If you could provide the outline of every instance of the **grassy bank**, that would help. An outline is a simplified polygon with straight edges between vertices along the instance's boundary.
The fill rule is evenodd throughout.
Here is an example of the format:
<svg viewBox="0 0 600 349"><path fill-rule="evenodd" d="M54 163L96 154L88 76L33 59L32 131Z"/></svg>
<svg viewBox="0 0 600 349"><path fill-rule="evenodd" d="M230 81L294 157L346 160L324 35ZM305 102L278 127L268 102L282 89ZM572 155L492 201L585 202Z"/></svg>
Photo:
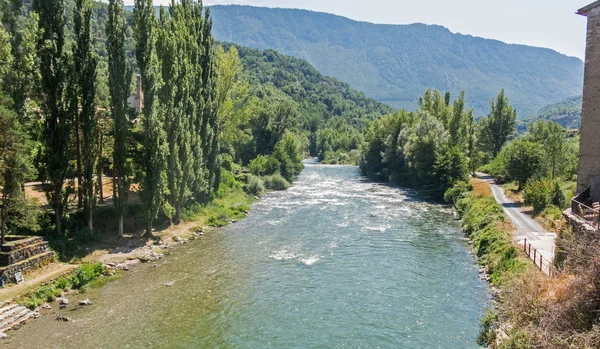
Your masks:
<svg viewBox="0 0 600 349"><path fill-rule="evenodd" d="M48 302L52 302L57 298L74 290L81 292L85 292L87 288L92 287L92 288L101 286L112 280L118 278L121 274L105 267L103 263L94 263L92 264L84 264L80 266L70 275L61 277L61 278L48 284L41 286L34 290L20 297L17 302L21 305L33 310L42 304Z"/></svg>
<svg viewBox="0 0 600 349"><path fill-rule="evenodd" d="M557 241L557 269L550 279L523 257L518 248L512 244L511 234L512 226L506 221L501 207L493 200L487 183L475 179L453 194L454 202L463 220L463 226L473 245L473 251L490 276L490 281L501 290L494 309L490 309L482 318L478 344L492 348L513 349L544 348L600 348L600 271L600 235L592 233L577 233L564 229Z"/></svg>

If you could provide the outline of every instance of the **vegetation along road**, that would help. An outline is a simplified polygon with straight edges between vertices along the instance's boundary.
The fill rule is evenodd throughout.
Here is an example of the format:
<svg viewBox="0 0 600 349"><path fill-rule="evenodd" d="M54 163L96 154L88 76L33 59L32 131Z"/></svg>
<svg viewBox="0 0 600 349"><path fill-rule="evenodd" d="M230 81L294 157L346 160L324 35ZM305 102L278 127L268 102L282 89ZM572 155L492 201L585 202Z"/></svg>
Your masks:
<svg viewBox="0 0 600 349"><path fill-rule="evenodd" d="M504 211L515 227L514 239L522 245L525 238L531 245L532 249L534 248L541 253L543 257L553 261L555 250L555 242L557 235L551 232L548 232L536 222L533 218L522 212L518 205L506 196L502 187L496 184L494 178L486 174L477 172L477 176L482 179L490 183L491 190L496 201L502 206Z"/></svg>

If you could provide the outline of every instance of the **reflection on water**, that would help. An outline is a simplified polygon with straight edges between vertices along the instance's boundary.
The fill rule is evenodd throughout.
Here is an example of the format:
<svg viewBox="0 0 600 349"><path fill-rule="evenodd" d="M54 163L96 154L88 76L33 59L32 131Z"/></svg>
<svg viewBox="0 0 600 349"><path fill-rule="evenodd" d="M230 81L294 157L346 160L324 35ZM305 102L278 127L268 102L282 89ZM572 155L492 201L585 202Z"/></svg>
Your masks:
<svg viewBox="0 0 600 349"><path fill-rule="evenodd" d="M268 194L254 206L248 218L180 249L164 260L158 267L142 266L124 278L87 294L94 305L67 313L75 322L59 323L47 316L32 322L2 344L13 347L72 347L115 348L119 347L250 348L476 348L474 341L478 331L478 319L489 301L486 285L477 278L477 269L463 241L461 232L447 209L419 201L410 192L366 181L360 177L355 167L308 164L294 186L287 191Z"/></svg>

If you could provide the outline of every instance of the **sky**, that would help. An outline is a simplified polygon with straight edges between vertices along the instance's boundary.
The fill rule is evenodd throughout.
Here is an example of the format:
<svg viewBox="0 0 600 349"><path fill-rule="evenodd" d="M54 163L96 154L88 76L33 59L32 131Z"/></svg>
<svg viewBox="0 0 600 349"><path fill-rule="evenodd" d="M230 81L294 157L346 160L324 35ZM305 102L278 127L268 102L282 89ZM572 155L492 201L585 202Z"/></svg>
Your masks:
<svg viewBox="0 0 600 349"><path fill-rule="evenodd" d="M457 0L453 1L443 0L299 0L204 0L204 5L233 4L287 8L298 8L335 14L357 20L375 23L397 24L421 23L442 25L454 32L520 44L550 48L567 55L583 59L585 55L586 18L574 14L578 9L587 5L595 0ZM155 5L170 3L170 0L154 0ZM132 4L134 0L125 0L125 4Z"/></svg>

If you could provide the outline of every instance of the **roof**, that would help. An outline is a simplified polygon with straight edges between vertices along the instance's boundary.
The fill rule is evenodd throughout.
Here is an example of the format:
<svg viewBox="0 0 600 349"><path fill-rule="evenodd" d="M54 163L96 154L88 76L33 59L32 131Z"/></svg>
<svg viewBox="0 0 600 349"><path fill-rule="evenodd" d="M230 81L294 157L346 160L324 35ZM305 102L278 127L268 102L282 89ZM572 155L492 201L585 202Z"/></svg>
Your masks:
<svg viewBox="0 0 600 349"><path fill-rule="evenodd" d="M600 7L600 0L598 1L596 1L593 3L578 10L577 14L584 16L587 16L587 13L594 8L599 7Z"/></svg>

